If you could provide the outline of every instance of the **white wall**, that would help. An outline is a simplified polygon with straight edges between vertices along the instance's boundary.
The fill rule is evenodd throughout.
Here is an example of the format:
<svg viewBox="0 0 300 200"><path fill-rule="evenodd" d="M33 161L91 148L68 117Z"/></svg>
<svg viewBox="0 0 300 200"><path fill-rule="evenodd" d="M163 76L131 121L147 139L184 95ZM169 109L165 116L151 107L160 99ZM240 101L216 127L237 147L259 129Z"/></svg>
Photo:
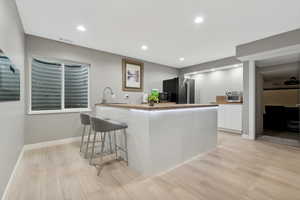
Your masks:
<svg viewBox="0 0 300 200"><path fill-rule="evenodd" d="M249 134L249 65L250 65L249 61L245 61L247 62L243 62L243 102L242 119L242 133L244 136L248 136Z"/></svg>
<svg viewBox="0 0 300 200"><path fill-rule="evenodd" d="M243 70L242 66L237 68L233 68L225 70L220 70L218 71L199 74L191 77L195 79L195 103L205 104L216 101L216 96L223 96L225 95L225 91L229 90L234 91L243 91Z"/></svg>
<svg viewBox="0 0 300 200"><path fill-rule="evenodd" d="M26 40L27 60L26 64L29 64L33 56L40 56L48 58L54 58L79 62L83 63L87 63L91 65L90 78L90 83L91 105L93 105L100 102L102 98L102 91L106 86L110 86L118 98L123 98L124 94L130 94L129 103L141 103L142 93L138 92L122 92L122 56L112 54L67 44L34 36L27 35ZM81 126L78 113L64 113L61 114L26 115L25 143L28 144L67 138L81 135ZM162 89L162 80L177 77L179 71L177 69L162 65L146 62L144 62L144 91L149 93L152 88ZM28 70L26 70L27 76L28 77Z"/></svg>
<svg viewBox="0 0 300 200"><path fill-rule="evenodd" d="M0 47L4 52L20 70L21 76L21 100L13 102L0 102L0 133L1 137L0 142L0 159L1 157L0 166L0 200L10 176L24 143L24 99L24 34L22 25L16 8L15 1L11 0L0 0Z"/></svg>

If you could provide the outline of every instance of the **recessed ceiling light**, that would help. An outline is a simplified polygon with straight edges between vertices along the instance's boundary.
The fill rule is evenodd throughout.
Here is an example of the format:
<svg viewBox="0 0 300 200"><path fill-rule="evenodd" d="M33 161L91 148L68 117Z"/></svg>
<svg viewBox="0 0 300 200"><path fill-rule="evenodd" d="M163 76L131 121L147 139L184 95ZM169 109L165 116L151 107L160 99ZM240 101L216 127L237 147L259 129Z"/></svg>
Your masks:
<svg viewBox="0 0 300 200"><path fill-rule="evenodd" d="M197 17L194 19L194 23L199 24L204 22L204 18L202 17Z"/></svg>
<svg viewBox="0 0 300 200"><path fill-rule="evenodd" d="M182 57L178 59L181 61L184 61L186 59Z"/></svg>
<svg viewBox="0 0 300 200"><path fill-rule="evenodd" d="M78 31L85 32L86 30L86 28L82 25L78 25L77 28Z"/></svg>
<svg viewBox="0 0 300 200"><path fill-rule="evenodd" d="M148 46L147 45L143 45L142 44L141 49L145 51L148 50Z"/></svg>

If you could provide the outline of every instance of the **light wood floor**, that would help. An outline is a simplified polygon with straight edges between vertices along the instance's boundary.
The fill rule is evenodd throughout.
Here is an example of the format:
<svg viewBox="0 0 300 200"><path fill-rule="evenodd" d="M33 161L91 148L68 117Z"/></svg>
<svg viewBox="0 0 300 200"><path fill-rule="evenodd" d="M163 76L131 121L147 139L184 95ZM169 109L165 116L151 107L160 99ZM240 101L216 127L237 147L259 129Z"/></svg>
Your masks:
<svg viewBox="0 0 300 200"><path fill-rule="evenodd" d="M16 177L9 191L7 200L108 200L223 200L292 200L300 199L300 149L292 147L258 141L248 141L236 135L221 133L219 136L217 149L202 157L160 176L145 178L127 168L124 163L113 162L105 166L100 177L97 177L95 168L88 165L87 161L79 155L77 143L47 148L25 152L21 165L17 172Z"/></svg>

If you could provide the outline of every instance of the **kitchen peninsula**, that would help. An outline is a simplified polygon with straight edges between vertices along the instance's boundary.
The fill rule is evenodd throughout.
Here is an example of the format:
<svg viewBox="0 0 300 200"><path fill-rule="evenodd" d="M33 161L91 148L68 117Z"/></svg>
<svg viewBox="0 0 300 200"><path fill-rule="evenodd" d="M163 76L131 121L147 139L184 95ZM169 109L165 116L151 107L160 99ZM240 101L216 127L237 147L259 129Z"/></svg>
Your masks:
<svg viewBox="0 0 300 200"><path fill-rule="evenodd" d="M127 134L128 138L129 166L144 175L153 175L174 167L200 154L211 150L216 147L217 139L217 105L189 104L157 104L153 107L146 104L96 104L96 111L98 116L120 121L128 124Z"/></svg>

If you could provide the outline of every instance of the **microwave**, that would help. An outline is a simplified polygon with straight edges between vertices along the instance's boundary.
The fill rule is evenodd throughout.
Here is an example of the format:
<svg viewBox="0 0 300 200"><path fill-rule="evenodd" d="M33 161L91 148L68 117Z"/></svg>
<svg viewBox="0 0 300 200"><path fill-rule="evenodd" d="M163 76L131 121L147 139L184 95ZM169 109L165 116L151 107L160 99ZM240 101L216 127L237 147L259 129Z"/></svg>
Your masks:
<svg viewBox="0 0 300 200"><path fill-rule="evenodd" d="M242 96L243 96L242 92L236 91L229 91L231 92L226 92L226 101L229 102L234 102L238 103L242 102Z"/></svg>

